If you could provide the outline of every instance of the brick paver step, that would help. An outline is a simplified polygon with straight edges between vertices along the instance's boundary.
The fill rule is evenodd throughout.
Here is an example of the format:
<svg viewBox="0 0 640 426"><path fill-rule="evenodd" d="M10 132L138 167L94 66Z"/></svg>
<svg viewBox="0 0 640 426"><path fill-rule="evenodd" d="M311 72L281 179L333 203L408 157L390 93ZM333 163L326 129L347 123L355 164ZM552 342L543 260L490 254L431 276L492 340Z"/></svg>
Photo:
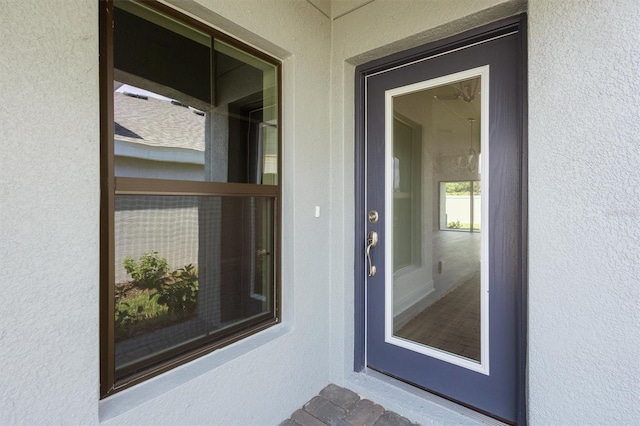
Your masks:
<svg viewBox="0 0 640 426"><path fill-rule="evenodd" d="M294 412L291 417L280 424L280 426L420 426L394 412L386 410L381 406L367 399L361 399L359 395L348 389L330 383L301 408Z"/></svg>

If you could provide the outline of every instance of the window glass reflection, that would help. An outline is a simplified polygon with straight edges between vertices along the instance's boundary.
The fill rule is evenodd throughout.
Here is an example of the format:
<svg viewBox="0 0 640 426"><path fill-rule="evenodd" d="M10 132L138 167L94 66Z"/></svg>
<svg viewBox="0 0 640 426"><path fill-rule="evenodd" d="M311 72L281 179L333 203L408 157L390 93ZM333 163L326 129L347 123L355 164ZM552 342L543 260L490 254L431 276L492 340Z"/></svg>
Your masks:
<svg viewBox="0 0 640 426"><path fill-rule="evenodd" d="M169 351L197 339L230 331L266 314L273 313L274 295L274 198L262 197L175 196L117 195L115 199L115 356L117 375L123 377L135 371L142 361L154 358L164 359Z"/></svg>
<svg viewBox="0 0 640 426"><path fill-rule="evenodd" d="M122 177L277 185L278 175L277 68L273 65L189 27L143 7L115 7L115 13L118 24L114 29L114 136L115 176Z"/></svg>

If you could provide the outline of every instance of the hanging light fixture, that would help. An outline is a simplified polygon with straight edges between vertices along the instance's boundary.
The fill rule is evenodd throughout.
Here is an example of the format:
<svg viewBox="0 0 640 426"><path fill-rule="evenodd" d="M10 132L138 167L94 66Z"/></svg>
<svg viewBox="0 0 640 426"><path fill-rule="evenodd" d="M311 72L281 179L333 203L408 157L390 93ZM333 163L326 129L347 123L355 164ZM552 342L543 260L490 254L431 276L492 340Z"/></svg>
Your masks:
<svg viewBox="0 0 640 426"><path fill-rule="evenodd" d="M478 77L473 79L458 83L458 87L454 86L454 88L459 96L463 101L468 102L472 102L479 93L478 87L480 80Z"/></svg>
<svg viewBox="0 0 640 426"><path fill-rule="evenodd" d="M436 95L433 97L441 101L454 101L460 99L465 102L469 103L473 102L480 93L479 88L480 82L480 78L473 78L473 79L462 81L456 84L452 84L450 87L455 91L452 95Z"/></svg>

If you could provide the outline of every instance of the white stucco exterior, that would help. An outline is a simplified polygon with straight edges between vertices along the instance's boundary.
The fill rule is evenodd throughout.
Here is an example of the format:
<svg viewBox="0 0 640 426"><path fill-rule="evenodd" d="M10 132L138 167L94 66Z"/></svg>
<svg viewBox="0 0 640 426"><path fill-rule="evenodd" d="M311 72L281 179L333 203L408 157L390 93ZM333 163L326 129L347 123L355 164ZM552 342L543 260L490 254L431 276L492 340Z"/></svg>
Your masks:
<svg viewBox="0 0 640 426"><path fill-rule="evenodd" d="M529 63L529 245L529 416L532 424L634 424L640 420L640 339L640 232L637 224L640 217L640 189L634 184L640 177L640 107L635 94L640 90L640 5L633 1L587 2L572 1L559 5L538 0L530 2Z"/></svg>
<svg viewBox="0 0 640 426"><path fill-rule="evenodd" d="M320 10L304 0L167 0L172 5L283 60L283 324L103 400L99 401L99 167L98 6L97 1L67 0L53 2L0 0L0 268L0 424L189 424L278 425L331 380L423 424L473 422L405 387L353 372L353 270L354 70L356 65L524 11L529 12L529 317L528 412L530 424L634 424L640 417L640 344L637 338L640 321L640 245L639 218L640 109L636 97L640 90L640 5L634 0L585 1L517 0L380 0L336 3L320 2ZM321 217L314 217L315 206L321 206Z"/></svg>

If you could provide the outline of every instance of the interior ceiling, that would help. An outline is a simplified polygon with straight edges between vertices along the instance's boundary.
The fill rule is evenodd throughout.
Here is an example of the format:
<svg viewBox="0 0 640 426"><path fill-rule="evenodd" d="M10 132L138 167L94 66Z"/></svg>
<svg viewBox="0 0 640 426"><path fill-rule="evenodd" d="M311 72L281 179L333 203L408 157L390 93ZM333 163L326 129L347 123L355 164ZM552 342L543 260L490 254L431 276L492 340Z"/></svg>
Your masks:
<svg viewBox="0 0 640 426"><path fill-rule="evenodd" d="M435 114L439 114L435 124L438 131L448 131L452 133L468 133L470 127L469 120L475 120L473 128L475 134L479 134L480 112L481 98L479 92L474 95L474 99L467 101L463 99L458 90L452 85L446 85L424 92L430 97L429 101L432 101Z"/></svg>
<svg viewBox="0 0 640 426"><path fill-rule="evenodd" d="M334 19L338 18L364 5L373 1L374 0L306 0L328 17Z"/></svg>
<svg viewBox="0 0 640 426"><path fill-rule="evenodd" d="M468 101L464 100L456 83L437 87L397 97L395 107L400 113L424 125L433 126L433 130L437 133L450 135L450 143L467 145L470 137L471 125L469 119L473 119L473 132L475 141L479 141L480 127L481 94L477 90L473 98ZM430 106L428 110L429 118L427 122L420 114L423 109L420 105Z"/></svg>

